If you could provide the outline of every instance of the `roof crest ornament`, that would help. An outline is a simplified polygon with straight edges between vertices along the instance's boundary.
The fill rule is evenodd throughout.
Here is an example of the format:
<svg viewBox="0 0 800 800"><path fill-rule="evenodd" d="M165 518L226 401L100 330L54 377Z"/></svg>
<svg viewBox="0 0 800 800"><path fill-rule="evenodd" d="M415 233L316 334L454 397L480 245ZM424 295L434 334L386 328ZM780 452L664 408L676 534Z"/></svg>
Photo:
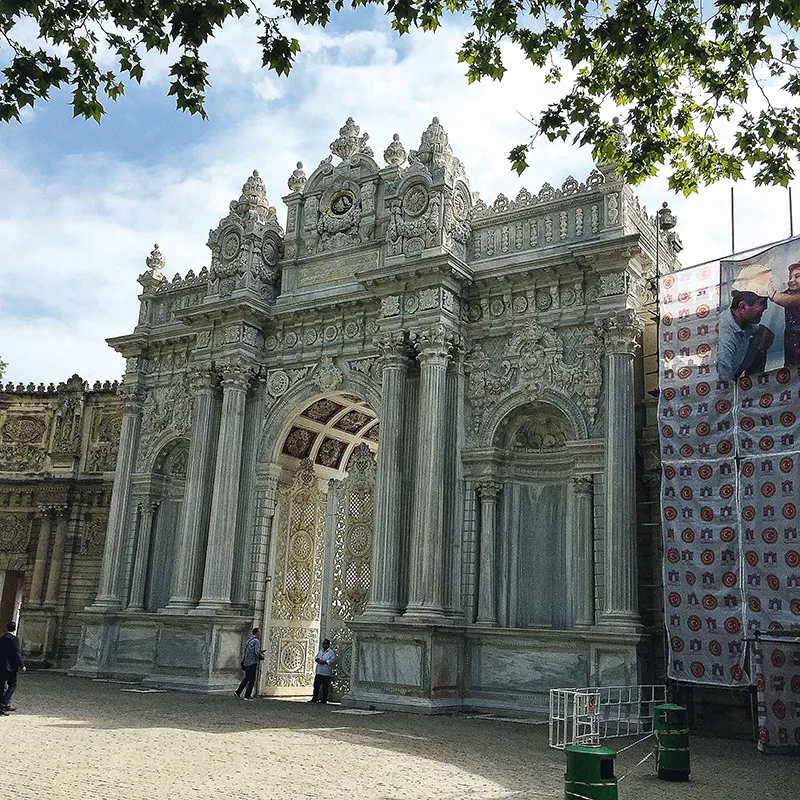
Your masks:
<svg viewBox="0 0 800 800"><path fill-rule="evenodd" d="M156 243L148 257L145 260L146 265L151 273L151 277L159 281L165 281L166 277L162 273L166 266L164 258L159 248L158 242Z"/></svg>
<svg viewBox="0 0 800 800"><path fill-rule="evenodd" d="M306 174L303 169L303 163L298 160L296 168L292 173L287 182L288 188L293 192L302 192L307 180Z"/></svg>
<svg viewBox="0 0 800 800"><path fill-rule="evenodd" d="M404 163L406 159L406 151L400 140L399 134L395 133L393 136L393 140L384 151L384 159L386 163L392 166L398 166Z"/></svg>
<svg viewBox="0 0 800 800"><path fill-rule="evenodd" d="M266 194L266 190L257 170L254 170L252 175L247 179L242 188L242 192L238 200L231 202L230 207L231 212L243 218L253 213L260 223L265 223L271 219L277 221L277 210L269 204Z"/></svg>
<svg viewBox="0 0 800 800"><path fill-rule="evenodd" d="M339 137L330 144L330 149L332 153L345 161L357 154L362 154L373 158L373 150L365 144L370 136L366 133L360 135L360 127L356 125L352 117L348 117L344 125L339 130Z"/></svg>

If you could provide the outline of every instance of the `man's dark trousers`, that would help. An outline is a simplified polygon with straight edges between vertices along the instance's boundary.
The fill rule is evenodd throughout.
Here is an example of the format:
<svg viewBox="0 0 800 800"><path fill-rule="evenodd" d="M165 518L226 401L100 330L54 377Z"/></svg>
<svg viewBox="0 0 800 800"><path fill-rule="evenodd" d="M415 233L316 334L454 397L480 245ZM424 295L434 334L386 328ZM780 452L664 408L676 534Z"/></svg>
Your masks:
<svg viewBox="0 0 800 800"><path fill-rule="evenodd" d="M241 696L243 689L246 690L244 696L248 698L251 697L255 682L258 663L255 663L244 668L244 677L236 691L237 695Z"/></svg>
<svg viewBox="0 0 800 800"><path fill-rule="evenodd" d="M16 688L18 672L4 672L0 672L0 707L4 708L11 705L12 697Z"/></svg>
<svg viewBox="0 0 800 800"><path fill-rule="evenodd" d="M315 675L313 691L312 701L316 702L327 703L331 676L327 675L320 675Z"/></svg>

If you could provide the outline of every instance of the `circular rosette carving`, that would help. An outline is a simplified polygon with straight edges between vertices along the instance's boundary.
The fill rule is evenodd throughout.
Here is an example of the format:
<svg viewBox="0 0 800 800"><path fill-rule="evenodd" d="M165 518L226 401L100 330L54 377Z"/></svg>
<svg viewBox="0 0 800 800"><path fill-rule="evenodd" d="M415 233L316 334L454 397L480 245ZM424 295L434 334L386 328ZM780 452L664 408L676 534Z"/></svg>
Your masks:
<svg viewBox="0 0 800 800"><path fill-rule="evenodd" d="M288 375L284 370L278 370L270 375L267 382L267 389L270 395L274 397L278 397L282 395L288 390L290 383Z"/></svg>
<svg viewBox="0 0 800 800"><path fill-rule="evenodd" d="M466 189L462 184L458 184L454 193L453 200L453 212L455 219L460 222L466 220L469 214L470 202Z"/></svg>
<svg viewBox="0 0 800 800"><path fill-rule="evenodd" d="M274 232L267 232L263 239L261 247L261 253L264 264L270 267L276 266L281 256L281 240Z"/></svg>
<svg viewBox="0 0 800 800"><path fill-rule="evenodd" d="M241 238L238 232L234 230L228 230L223 236L220 252L223 259L229 261L235 258L239 253L241 249Z"/></svg>
<svg viewBox="0 0 800 800"><path fill-rule="evenodd" d="M418 184L408 189L405 194L402 200L402 209L404 213L411 217L419 217L427 210L430 198L427 189L423 186Z"/></svg>

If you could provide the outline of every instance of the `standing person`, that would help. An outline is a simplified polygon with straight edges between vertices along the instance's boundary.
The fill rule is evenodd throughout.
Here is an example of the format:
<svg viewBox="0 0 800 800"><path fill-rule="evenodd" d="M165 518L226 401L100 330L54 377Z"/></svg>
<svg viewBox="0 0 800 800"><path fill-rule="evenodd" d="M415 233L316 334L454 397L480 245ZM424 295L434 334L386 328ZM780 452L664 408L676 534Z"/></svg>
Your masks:
<svg viewBox="0 0 800 800"><path fill-rule="evenodd" d="M332 673L332 666L336 659L336 655L330 646L330 642L327 638L322 641L321 649L315 657L316 671L314 682L312 699L307 702L326 704L327 702Z"/></svg>
<svg viewBox="0 0 800 800"><path fill-rule="evenodd" d="M16 707L10 704L17 684L17 673L26 671L22 656L19 638L14 633L17 625L11 620L7 625L7 631L0 639L0 714L7 716L9 712L17 711Z"/></svg>
<svg viewBox="0 0 800 800"><path fill-rule="evenodd" d="M258 627L252 629L252 633L248 638L244 648L241 666L244 671L244 677L234 694L240 699L252 701L252 692L255 684L257 667L259 663L263 658L264 651L260 648L260 639L261 633ZM242 696L243 689L246 693Z"/></svg>

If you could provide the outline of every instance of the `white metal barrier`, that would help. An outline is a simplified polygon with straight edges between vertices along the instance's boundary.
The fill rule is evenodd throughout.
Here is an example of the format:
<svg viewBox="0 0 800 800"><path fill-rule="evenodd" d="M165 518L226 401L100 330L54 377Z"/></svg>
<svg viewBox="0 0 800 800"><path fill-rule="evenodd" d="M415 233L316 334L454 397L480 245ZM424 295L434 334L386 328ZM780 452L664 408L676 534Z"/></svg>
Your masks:
<svg viewBox="0 0 800 800"><path fill-rule="evenodd" d="M599 687L555 689L550 690L549 743L552 748L562 749L568 745L599 746L602 739L651 733L653 729L654 706L666 702L666 685L637 685L621 687Z"/></svg>

